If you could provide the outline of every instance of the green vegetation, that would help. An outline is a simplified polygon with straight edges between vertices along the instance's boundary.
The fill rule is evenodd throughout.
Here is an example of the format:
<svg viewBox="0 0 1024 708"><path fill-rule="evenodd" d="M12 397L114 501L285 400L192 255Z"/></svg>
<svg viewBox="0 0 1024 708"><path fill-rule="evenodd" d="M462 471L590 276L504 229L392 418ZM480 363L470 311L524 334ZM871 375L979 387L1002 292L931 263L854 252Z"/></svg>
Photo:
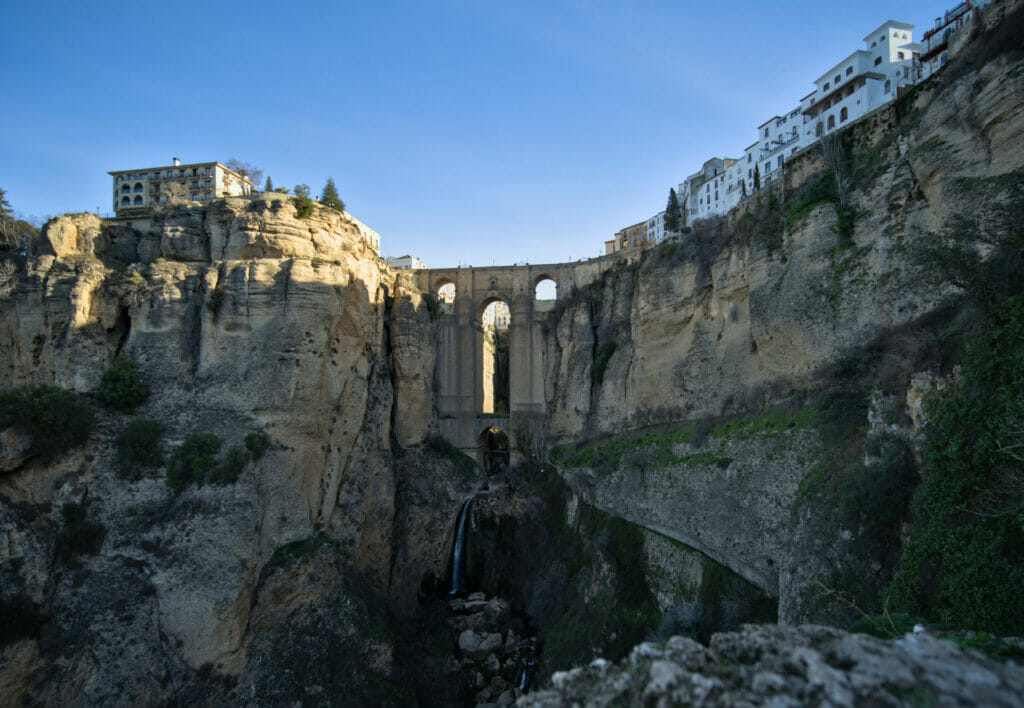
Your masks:
<svg viewBox="0 0 1024 708"><path fill-rule="evenodd" d="M236 482L240 474L249 460L249 456L247 452L238 447L231 447L210 475L210 481L215 484L232 484Z"/></svg>
<svg viewBox="0 0 1024 708"><path fill-rule="evenodd" d="M208 475L216 469L217 463L216 455L222 442L215 434L201 434L197 433L188 436L177 450L172 454L167 468L166 483L175 493L179 493L193 481L200 487L205 482Z"/></svg>
<svg viewBox="0 0 1024 708"><path fill-rule="evenodd" d="M811 182L789 201L787 210L783 220L786 230L791 231L796 224L808 215L818 206L822 204L831 204L836 200L834 178L831 172L826 171L816 180Z"/></svg>
<svg viewBox="0 0 1024 708"><path fill-rule="evenodd" d="M727 438L744 440L759 434L768 433L775 433L805 426L815 421L817 413L814 407L808 406L803 408L794 414L782 409L768 409L750 418L742 418L714 428L709 432L710 436L716 438Z"/></svg>
<svg viewBox="0 0 1024 708"><path fill-rule="evenodd" d="M148 398L149 392L148 386L143 379L135 362L123 355L118 355L105 372L95 392L96 399L104 408L124 413L131 413Z"/></svg>
<svg viewBox="0 0 1024 708"><path fill-rule="evenodd" d="M681 224L682 218L681 208L678 202L678 198L674 188L670 188L664 219L664 228L666 232L677 232Z"/></svg>
<svg viewBox="0 0 1024 708"><path fill-rule="evenodd" d="M251 459L255 461L261 459L270 445L270 439L263 431L248 433L244 439L244 444L250 455Z"/></svg>
<svg viewBox="0 0 1024 708"><path fill-rule="evenodd" d="M344 212L346 206L338 194L337 190L332 178L328 178L321 195L321 204L327 207L335 210L339 212Z"/></svg>
<svg viewBox="0 0 1024 708"><path fill-rule="evenodd" d="M865 634L885 639L900 637L912 631L914 626L926 622L923 618L911 616L905 613L892 613L885 612L878 614L865 614L850 626L849 632Z"/></svg>
<svg viewBox="0 0 1024 708"><path fill-rule="evenodd" d="M0 392L0 430L13 427L31 439L26 453L27 457L40 457L44 461L52 461L71 448L84 444L88 438L92 428L94 415L92 409L74 392L48 385L39 385L14 388Z"/></svg>
<svg viewBox="0 0 1024 708"><path fill-rule="evenodd" d="M166 483L176 494L181 492L191 483L201 486L205 483L224 485L235 483L249 461L259 459L269 446L269 438L263 432L253 432L245 435L245 449L235 446L230 447L221 459L217 457L222 442L215 434L201 433L189 435L171 456L167 468Z"/></svg>
<svg viewBox="0 0 1024 708"><path fill-rule="evenodd" d="M295 195L292 200L298 218L303 219L312 215L315 210L315 204L309 196L309 186L301 184L295 186L293 190Z"/></svg>
<svg viewBox="0 0 1024 708"><path fill-rule="evenodd" d="M636 564L643 551L643 532L640 527L581 503L579 509L580 538L576 539L575 561L568 568L566 586L558 589L559 595L554 601L551 624L545 627L543 661L548 671L581 664L591 659L593 647L601 647L602 655L615 659L624 655L657 624L660 615L643 573L638 571ZM613 583L602 582L596 596L587 596L594 591L596 577L609 578L609 573Z"/></svg>
<svg viewBox="0 0 1024 708"><path fill-rule="evenodd" d="M990 311L988 326L969 345L963 365L960 384L928 400L929 434L923 453L928 474L913 503L913 533L903 552L902 566L886 594L894 606L960 626L1008 634L1024 632L1024 609L1018 599L1024 580L1024 484L1021 450L1024 446L1024 402L1021 398L1024 364L1024 295L1011 295Z"/></svg>
<svg viewBox="0 0 1024 708"><path fill-rule="evenodd" d="M614 437L599 443L591 443L579 448L571 445L558 447L552 450L551 456L553 461L564 467L601 467L609 470L614 469L619 465L626 454L654 447L656 457L667 459L670 455L674 460L681 460L671 453L670 447L675 444L691 442L694 436L694 428L687 426L682 428L638 434L628 434Z"/></svg>
<svg viewBox="0 0 1024 708"><path fill-rule="evenodd" d="M155 420L143 419L138 419L130 422L126 428L118 435L116 443L122 468L130 470L136 467L153 467L162 464L164 458L162 444L162 425Z"/></svg>
<svg viewBox="0 0 1024 708"><path fill-rule="evenodd" d="M101 523L88 521L86 506L66 502L61 508L62 526L56 541L55 550L57 558L67 566L78 566L78 556L87 555L95 555L101 548L106 535L106 529Z"/></svg>

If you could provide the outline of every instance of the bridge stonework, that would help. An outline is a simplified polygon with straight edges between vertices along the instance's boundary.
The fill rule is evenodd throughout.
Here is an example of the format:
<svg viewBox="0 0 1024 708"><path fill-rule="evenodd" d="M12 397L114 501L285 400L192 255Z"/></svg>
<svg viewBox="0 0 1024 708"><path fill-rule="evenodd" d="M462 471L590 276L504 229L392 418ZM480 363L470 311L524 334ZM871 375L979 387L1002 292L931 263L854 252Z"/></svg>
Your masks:
<svg viewBox="0 0 1024 708"><path fill-rule="evenodd" d="M480 461L482 453L478 448L479 435L490 426L498 427L508 436L514 459L517 455L515 440L526 430L535 431L546 422L547 408L544 387L544 322L557 301L569 297L576 289L600 278L605 271L622 262L618 257L603 257L574 263L429 269L415 271L419 287L436 295L443 284L454 283L455 297L453 303L441 303L434 383L439 432L456 447ZM481 320L485 307L497 300L505 301L510 311L509 340L509 415L484 414L483 330ZM557 300L535 300L536 283L546 279L553 280L557 286Z"/></svg>

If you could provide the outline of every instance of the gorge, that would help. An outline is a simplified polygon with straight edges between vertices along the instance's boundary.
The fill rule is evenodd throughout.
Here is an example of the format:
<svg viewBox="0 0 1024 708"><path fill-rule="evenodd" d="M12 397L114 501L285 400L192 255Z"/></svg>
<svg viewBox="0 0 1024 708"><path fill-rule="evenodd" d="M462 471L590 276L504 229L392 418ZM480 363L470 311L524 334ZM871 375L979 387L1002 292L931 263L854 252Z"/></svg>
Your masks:
<svg viewBox="0 0 1024 708"><path fill-rule="evenodd" d="M787 164L786 178L733 210L635 257L496 269L395 271L365 242L347 215L320 206L303 219L287 195L270 193L158 208L142 221L69 214L50 221L32 253L6 255L0 291L0 595L0 695L10 704L197 703L454 705L512 701L520 684L547 685L537 705L569 704L589 680L636 700L726 700L731 690L771 694L777 648L804 656L799 701L907 700L944 689L926 675L932 659L984 673L990 693L1011 706L1024 686L1020 671L932 638L873 644L831 628L878 616L902 637L892 616L1003 635L1024 634L1021 606L1010 590L1023 576L1019 459L1010 455L1022 412L1016 355L1024 325L1020 296L1024 211L1024 62L1021 6L1012 4L948 68L842 133L852 212L837 212L833 170L814 149ZM956 418L934 402L1006 373L1010 395L987 414L1008 457L963 500L1003 556L979 558L986 598L966 603L962 579L933 570L918 540L928 540L926 482L939 476L931 429L955 430ZM496 298L510 305L508 415L482 411L481 308ZM922 658L892 690L832 675L905 650ZM488 475L477 442L493 426L507 435L510 468ZM92 424L73 440L61 432L77 405ZM532 288L544 277L558 282L558 299L539 305ZM719 666L730 657L751 670L743 681ZM454 303L438 303L437 290L454 282ZM641 667L618 674L597 656ZM822 669L816 650L838 662ZM134 445L128 430L151 431ZM779 625L740 630L745 621Z"/></svg>

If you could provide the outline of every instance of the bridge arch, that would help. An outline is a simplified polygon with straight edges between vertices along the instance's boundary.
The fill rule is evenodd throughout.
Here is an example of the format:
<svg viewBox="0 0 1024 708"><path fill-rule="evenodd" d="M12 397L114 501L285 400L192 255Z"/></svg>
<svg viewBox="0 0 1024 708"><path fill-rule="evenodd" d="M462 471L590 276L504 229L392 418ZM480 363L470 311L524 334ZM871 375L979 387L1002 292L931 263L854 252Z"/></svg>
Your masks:
<svg viewBox="0 0 1024 708"><path fill-rule="evenodd" d="M453 303L456 295L456 287L454 281L446 277L441 277L436 280L433 286L432 291L439 302L449 303Z"/></svg>
<svg viewBox="0 0 1024 708"><path fill-rule="evenodd" d="M477 463L488 475L499 474L503 472L508 468L510 461L510 445L508 436L501 428L492 425L484 429L477 437Z"/></svg>
<svg viewBox="0 0 1024 708"><path fill-rule="evenodd" d="M479 332L477 348L481 374L479 380L478 399L480 403L479 412L485 414L497 414L508 415L510 403L510 341L511 309L508 302L499 295L490 295L483 298L478 307Z"/></svg>
<svg viewBox="0 0 1024 708"><path fill-rule="evenodd" d="M557 278L545 272L533 277L533 288L534 300L543 301L556 300L558 292L558 282Z"/></svg>

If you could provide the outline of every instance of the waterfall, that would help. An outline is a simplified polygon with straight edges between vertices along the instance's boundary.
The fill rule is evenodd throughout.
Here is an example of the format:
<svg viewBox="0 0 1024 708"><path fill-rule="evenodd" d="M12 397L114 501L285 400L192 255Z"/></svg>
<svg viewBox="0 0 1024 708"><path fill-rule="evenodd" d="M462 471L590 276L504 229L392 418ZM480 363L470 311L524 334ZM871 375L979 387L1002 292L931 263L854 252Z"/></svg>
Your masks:
<svg viewBox="0 0 1024 708"><path fill-rule="evenodd" d="M465 539L467 530L468 514L472 498L469 498L462 506L458 519L455 538L453 546L451 562L451 582L449 594L454 595L467 592L465 566Z"/></svg>

